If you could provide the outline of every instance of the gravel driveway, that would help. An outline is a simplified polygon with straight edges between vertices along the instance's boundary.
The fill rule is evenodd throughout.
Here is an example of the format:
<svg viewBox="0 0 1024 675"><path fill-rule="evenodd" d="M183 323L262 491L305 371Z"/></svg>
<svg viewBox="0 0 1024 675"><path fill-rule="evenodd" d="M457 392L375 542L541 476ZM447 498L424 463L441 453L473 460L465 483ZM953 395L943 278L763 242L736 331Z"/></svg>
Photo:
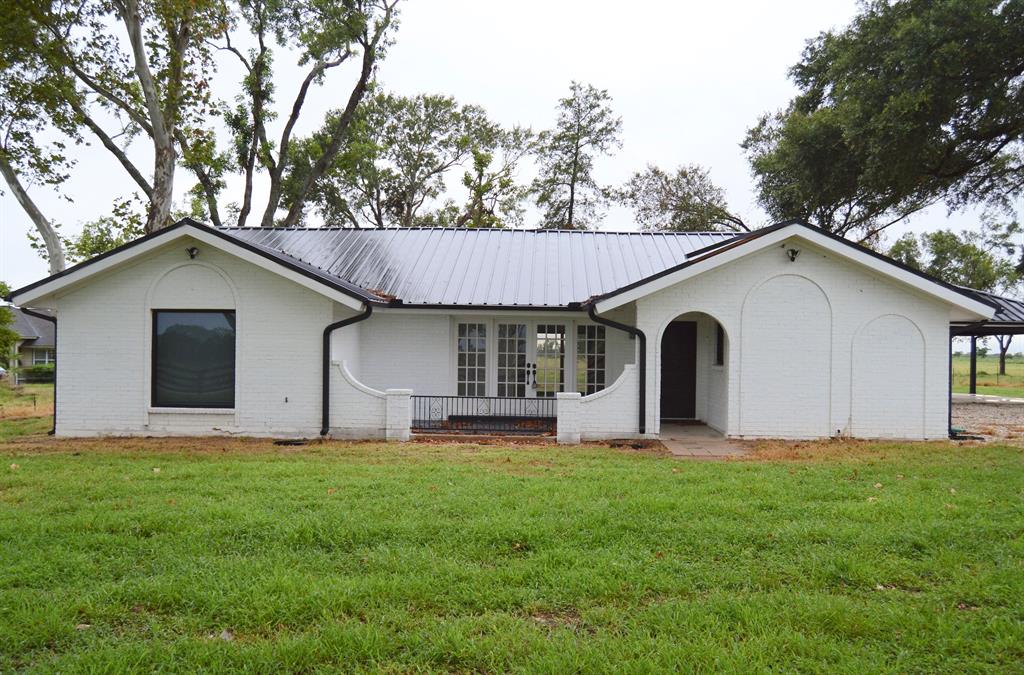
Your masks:
<svg viewBox="0 0 1024 675"><path fill-rule="evenodd" d="M992 439L1003 439L1024 440L1024 405L1013 404L971 403L953 402L953 426L966 429L969 434L982 436Z"/></svg>

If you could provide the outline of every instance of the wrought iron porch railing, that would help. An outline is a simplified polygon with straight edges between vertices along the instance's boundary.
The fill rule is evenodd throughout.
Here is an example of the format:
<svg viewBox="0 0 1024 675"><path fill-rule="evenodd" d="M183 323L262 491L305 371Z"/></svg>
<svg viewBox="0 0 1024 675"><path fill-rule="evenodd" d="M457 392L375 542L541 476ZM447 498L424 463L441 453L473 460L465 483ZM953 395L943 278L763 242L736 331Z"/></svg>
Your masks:
<svg viewBox="0 0 1024 675"><path fill-rule="evenodd" d="M518 398L412 395L412 431L416 433L528 434L533 435L555 433L557 421L556 402L554 398Z"/></svg>

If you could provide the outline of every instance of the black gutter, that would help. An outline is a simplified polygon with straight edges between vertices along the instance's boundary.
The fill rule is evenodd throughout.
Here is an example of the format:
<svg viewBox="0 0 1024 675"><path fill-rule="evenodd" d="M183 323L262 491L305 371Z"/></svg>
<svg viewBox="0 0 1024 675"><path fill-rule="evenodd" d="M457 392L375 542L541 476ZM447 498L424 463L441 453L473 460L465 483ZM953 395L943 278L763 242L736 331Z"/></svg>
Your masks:
<svg viewBox="0 0 1024 675"><path fill-rule="evenodd" d="M643 331L635 327L598 316L594 304L590 302L587 306L588 316L596 323L601 324L624 331L639 340L639 359L638 434L643 435L646 429L646 369L647 361L646 336Z"/></svg>
<svg viewBox="0 0 1024 675"><path fill-rule="evenodd" d="M54 352L56 356L58 342L57 327L57 318L53 316L25 308L18 308L24 313L32 316L52 323L54 328ZM54 377L53 381L54 391L53 418L53 424L51 429L47 435L55 435L56 430L57 418L57 363L55 359L54 364Z"/></svg>
<svg viewBox="0 0 1024 675"><path fill-rule="evenodd" d="M322 424L320 435L325 437L329 432L330 381L331 335L335 330L367 319L372 315L373 305L365 303L365 311L355 316L332 323L326 326L323 331L322 356Z"/></svg>

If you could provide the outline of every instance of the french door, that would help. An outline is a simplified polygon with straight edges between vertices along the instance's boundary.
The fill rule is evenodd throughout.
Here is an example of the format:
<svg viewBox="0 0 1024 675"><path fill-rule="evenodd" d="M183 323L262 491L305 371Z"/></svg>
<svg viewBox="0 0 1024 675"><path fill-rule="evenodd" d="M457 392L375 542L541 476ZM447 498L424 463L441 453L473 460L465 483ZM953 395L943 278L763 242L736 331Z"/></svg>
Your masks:
<svg viewBox="0 0 1024 675"><path fill-rule="evenodd" d="M497 396L502 397L523 397L554 398L557 393L565 390L567 354L566 323L542 323L498 322L497 327Z"/></svg>

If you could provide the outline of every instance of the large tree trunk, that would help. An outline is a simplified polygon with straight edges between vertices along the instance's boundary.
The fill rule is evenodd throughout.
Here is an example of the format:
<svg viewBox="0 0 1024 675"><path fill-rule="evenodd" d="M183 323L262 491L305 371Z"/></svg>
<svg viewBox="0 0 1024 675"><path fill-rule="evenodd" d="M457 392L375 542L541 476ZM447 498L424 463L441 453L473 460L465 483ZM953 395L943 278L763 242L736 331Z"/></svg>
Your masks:
<svg viewBox="0 0 1024 675"><path fill-rule="evenodd" d="M149 66L146 41L143 29L138 0L125 0L117 5L127 31L134 58L134 66L149 118L154 149L153 191L146 226L147 234L169 225L173 194L173 183L176 160L176 149L174 143L176 92L168 93L168 109L165 114L155 80ZM187 44L188 29L186 25L181 31L183 43ZM178 51L179 57L184 45L173 45ZM172 71L178 66L172 61Z"/></svg>
<svg viewBox="0 0 1024 675"><path fill-rule="evenodd" d="M0 152L0 171L13 194L18 202L37 228L46 248L50 275L65 270L66 264L62 243L53 226L44 216L19 181L16 173L4 154Z"/></svg>

